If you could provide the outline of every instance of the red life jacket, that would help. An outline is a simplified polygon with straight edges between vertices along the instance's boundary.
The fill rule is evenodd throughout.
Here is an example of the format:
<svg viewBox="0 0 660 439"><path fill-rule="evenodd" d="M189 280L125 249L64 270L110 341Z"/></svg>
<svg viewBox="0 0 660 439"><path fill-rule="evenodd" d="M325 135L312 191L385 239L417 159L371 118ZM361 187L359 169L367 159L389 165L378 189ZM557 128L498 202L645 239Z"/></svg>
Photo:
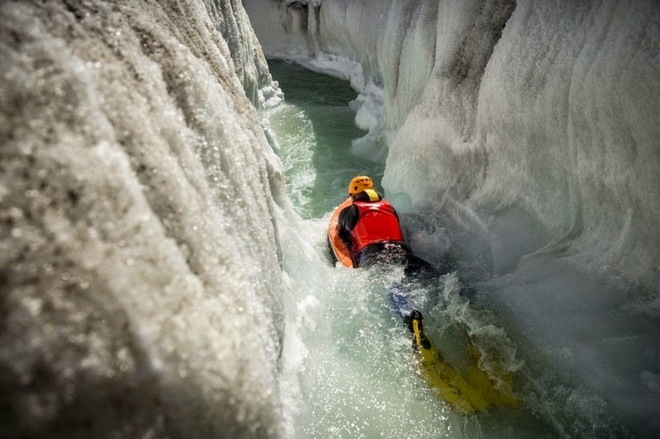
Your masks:
<svg viewBox="0 0 660 439"><path fill-rule="evenodd" d="M403 242L404 238L400 226L398 219L391 204L383 199L377 202L354 201L353 205L357 207L359 212L359 218L356 225L350 232L353 244L353 252L357 255L367 246L375 243L397 241Z"/></svg>

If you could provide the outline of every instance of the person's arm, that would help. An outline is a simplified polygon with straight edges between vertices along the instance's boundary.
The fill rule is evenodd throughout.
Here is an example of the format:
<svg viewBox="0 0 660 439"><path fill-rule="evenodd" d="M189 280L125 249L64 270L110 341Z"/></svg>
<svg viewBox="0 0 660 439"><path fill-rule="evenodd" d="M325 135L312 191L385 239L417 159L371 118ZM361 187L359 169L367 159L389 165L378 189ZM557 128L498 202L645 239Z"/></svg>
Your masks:
<svg viewBox="0 0 660 439"><path fill-rule="evenodd" d="M345 243L350 250L352 250L352 243L350 235L350 231L354 228L357 223L359 215L359 212L356 206L352 205L345 208L339 213L338 218L338 235L341 240Z"/></svg>

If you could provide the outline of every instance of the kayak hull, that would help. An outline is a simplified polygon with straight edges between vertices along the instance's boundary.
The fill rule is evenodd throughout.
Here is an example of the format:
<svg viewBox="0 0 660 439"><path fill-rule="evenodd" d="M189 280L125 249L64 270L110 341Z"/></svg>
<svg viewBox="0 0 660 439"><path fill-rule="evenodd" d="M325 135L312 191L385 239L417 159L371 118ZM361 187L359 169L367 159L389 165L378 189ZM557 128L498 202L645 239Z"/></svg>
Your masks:
<svg viewBox="0 0 660 439"><path fill-rule="evenodd" d="M328 240L330 248L336 260L344 266L348 268L353 268L354 266L349 250L343 241L339 238L338 229L338 216L341 211L352 204L352 200L349 196L342 204L337 207L333 213L328 226Z"/></svg>
<svg viewBox="0 0 660 439"><path fill-rule="evenodd" d="M477 367L479 354L475 346L471 346L472 360L466 374L461 373L446 362L428 337L422 333L419 321L412 321L416 349L419 356L419 370L428 385L449 405L458 412L464 414L470 414L494 407L504 407L519 408L519 402L508 387L512 384L512 377L503 372L496 382L484 372Z"/></svg>

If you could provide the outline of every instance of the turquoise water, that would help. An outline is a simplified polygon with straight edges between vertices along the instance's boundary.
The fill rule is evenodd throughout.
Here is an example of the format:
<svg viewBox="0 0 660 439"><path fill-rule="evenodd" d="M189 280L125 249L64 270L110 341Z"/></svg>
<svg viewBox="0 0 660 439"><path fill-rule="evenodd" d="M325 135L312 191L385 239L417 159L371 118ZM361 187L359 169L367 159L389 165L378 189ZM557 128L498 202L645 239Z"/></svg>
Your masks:
<svg viewBox="0 0 660 439"><path fill-rule="evenodd" d="M372 176L378 185L383 173L384 166L357 157L351 153L351 141L366 134L354 124L355 112L349 108L349 104L357 95L347 82L326 75L318 74L294 65L278 61L270 61L269 67L273 76L279 83L286 96L285 105L278 107L271 116L271 123L281 149L280 155L284 163L289 193L299 213L305 218L317 218L330 211L345 199L348 183L354 175L365 174Z"/></svg>
<svg viewBox="0 0 660 439"><path fill-rule="evenodd" d="M472 416L459 415L438 398L418 375L409 332L394 313L387 297L387 286L400 278L401 272L378 273L332 267L312 267L313 261L304 261L305 283L313 286L306 291L294 293L288 308L294 310L288 330L289 346L285 354L294 365L284 384L295 396L287 409L292 419L291 436L299 438L403 438L495 438L628 437L611 419L605 404L553 369L544 354L529 344L525 337L491 311L475 308L465 296L459 272L445 275L414 292L425 315L429 334L445 357L457 367L465 366L467 355L464 341L469 337L485 357L481 366L488 371L500 366L514 375L522 409L494 409ZM325 229L329 213L345 198L347 182L356 174L371 174L378 186L384 166L357 157L351 153L351 142L366 133L355 127L349 102L357 96L348 83L283 62L270 62L271 73L285 94L285 103L272 111L270 120L284 165L288 192L297 210L305 220L306 239L315 244L321 253L325 252ZM413 228L416 222L405 218Z"/></svg>

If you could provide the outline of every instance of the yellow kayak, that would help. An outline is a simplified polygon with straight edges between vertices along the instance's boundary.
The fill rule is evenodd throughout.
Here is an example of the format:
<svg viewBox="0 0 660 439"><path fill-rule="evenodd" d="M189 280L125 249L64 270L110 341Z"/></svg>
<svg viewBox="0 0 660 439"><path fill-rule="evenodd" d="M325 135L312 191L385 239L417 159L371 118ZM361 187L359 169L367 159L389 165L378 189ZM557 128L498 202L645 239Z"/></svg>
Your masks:
<svg viewBox="0 0 660 439"><path fill-rule="evenodd" d="M480 411L493 406L519 407L519 401L509 392L498 389L492 379L475 365L471 365L464 376L446 362L423 331L423 325L420 313L420 318L413 318L412 323L415 343L419 357L419 371L429 386L436 391L443 400L458 412L468 414ZM504 382L511 382L511 376L502 376Z"/></svg>

